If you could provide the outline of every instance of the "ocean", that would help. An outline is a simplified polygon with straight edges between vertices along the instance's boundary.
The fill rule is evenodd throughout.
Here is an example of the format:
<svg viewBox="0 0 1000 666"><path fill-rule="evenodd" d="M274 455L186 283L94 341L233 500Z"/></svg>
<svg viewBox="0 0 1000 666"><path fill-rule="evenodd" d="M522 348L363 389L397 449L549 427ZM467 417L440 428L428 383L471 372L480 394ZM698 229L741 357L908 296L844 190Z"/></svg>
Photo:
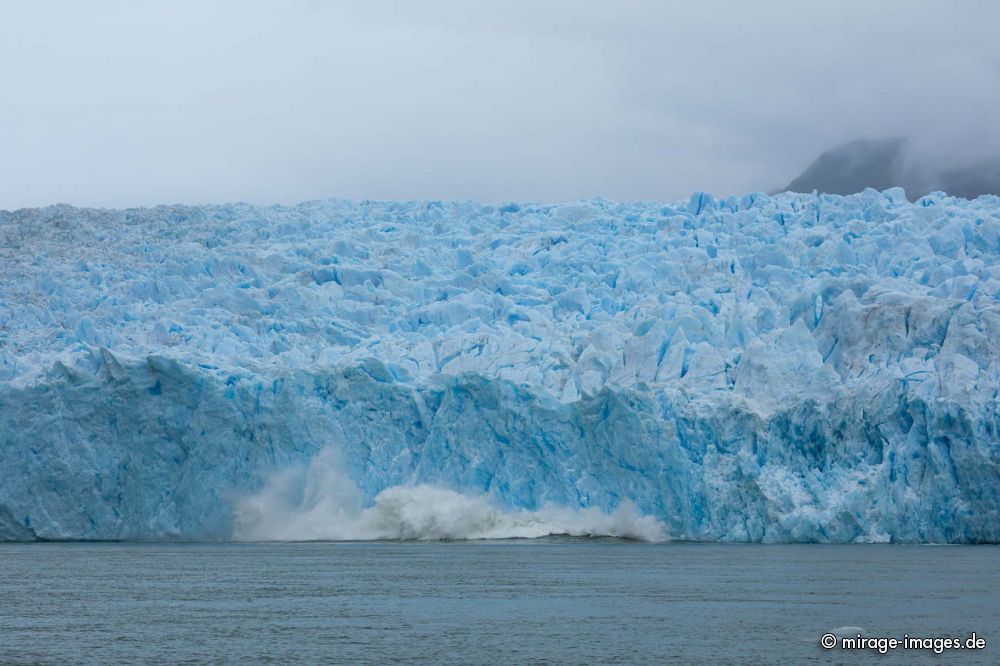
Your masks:
<svg viewBox="0 0 1000 666"><path fill-rule="evenodd" d="M0 663L35 663L581 663L1000 663L1000 547L986 546L650 544L597 539L546 538L531 540L456 542L188 543L56 543L0 544ZM983 649L895 647L841 648L841 637L968 639L973 632L987 644ZM819 643L824 634L835 633L839 645L827 651Z"/></svg>

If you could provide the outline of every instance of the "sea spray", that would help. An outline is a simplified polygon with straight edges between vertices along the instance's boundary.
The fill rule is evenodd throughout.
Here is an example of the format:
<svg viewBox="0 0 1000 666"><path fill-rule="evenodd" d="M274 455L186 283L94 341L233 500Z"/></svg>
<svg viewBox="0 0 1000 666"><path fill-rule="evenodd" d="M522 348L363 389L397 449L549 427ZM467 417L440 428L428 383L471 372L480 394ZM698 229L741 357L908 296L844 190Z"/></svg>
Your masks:
<svg viewBox="0 0 1000 666"><path fill-rule="evenodd" d="M536 511L501 508L485 496L475 496L428 484L392 486L379 493L371 506L362 507L362 493L346 474L336 451L329 446L313 457L306 466L297 466L275 473L260 491L240 499L236 504L234 539L247 541L380 540L438 540L536 538L550 535L605 536L648 541L666 540L665 526L654 517L641 515L631 501L622 501L613 512L604 512L596 508L570 508L547 505Z"/></svg>

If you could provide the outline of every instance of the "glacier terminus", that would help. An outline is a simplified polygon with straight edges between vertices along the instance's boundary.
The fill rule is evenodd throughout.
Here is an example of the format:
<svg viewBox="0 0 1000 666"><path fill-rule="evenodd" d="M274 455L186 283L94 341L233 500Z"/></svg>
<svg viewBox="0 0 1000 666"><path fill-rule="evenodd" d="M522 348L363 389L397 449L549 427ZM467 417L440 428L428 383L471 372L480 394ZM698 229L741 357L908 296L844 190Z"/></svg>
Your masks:
<svg viewBox="0 0 1000 666"><path fill-rule="evenodd" d="M555 533L707 541L979 543L1000 541L1000 197L969 200L933 193L910 203L902 189L852 195L754 194L718 199L702 192L674 203L591 200L572 204L318 201L295 206L207 205L104 210L57 206L0 213L0 539L334 539L531 537Z"/></svg>

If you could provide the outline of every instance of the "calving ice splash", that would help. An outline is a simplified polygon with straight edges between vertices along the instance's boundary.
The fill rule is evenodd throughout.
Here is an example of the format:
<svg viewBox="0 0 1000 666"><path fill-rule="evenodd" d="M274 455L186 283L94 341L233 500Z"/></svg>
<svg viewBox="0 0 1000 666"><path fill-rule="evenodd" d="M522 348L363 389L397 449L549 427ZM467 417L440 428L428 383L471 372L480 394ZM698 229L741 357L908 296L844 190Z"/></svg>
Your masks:
<svg viewBox="0 0 1000 666"><path fill-rule="evenodd" d="M532 511L521 509L502 509L485 497L472 496L432 485L396 486L381 491L374 499L373 505L365 507L363 494L344 472L335 450L323 449L306 465L281 471L272 476L262 490L236 502L234 538L241 540L440 540L534 538L552 535L585 536L606 536L648 541L666 540L664 526L653 517L640 515L627 500L608 514L596 508L571 509L551 506Z"/></svg>
<svg viewBox="0 0 1000 666"><path fill-rule="evenodd" d="M236 538L249 539L468 538L577 534L729 541L888 541L959 543L1000 541L1000 352L1000 198L970 201L934 194L909 203L900 189L847 196L753 194L718 200L702 193L677 203L588 201L570 205L322 201L292 207L178 206L116 211L53 207L0 214L0 539Z"/></svg>

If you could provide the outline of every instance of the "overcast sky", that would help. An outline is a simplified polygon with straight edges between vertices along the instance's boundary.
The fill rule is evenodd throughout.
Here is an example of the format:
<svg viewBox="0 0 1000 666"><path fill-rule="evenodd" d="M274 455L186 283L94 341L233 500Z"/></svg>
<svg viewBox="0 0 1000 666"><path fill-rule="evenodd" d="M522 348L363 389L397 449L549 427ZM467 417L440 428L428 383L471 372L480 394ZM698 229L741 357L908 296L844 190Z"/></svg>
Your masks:
<svg viewBox="0 0 1000 666"><path fill-rule="evenodd" d="M998 145L995 118L1000 117L1000 1L678 2L510 2L322 2L318 0L122 2L3 2L0 6L0 209L65 203L108 207L243 200L258 203L288 203L326 197L569 201L598 195L619 199L675 199L701 189L724 195L783 186L825 148L858 137L920 135L928 145L966 150Z"/></svg>

